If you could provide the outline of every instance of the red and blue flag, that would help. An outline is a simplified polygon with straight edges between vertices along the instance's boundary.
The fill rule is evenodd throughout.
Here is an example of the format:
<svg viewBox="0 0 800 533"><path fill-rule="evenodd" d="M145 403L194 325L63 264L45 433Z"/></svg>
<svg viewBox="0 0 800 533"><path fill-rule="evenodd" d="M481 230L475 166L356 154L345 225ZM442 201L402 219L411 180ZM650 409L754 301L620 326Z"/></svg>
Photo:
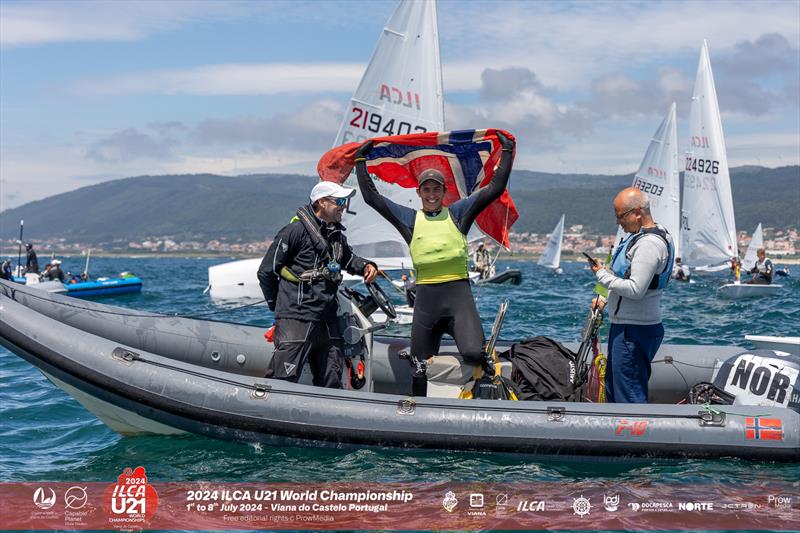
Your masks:
<svg viewBox="0 0 800 533"><path fill-rule="evenodd" d="M503 130L490 129L443 132L433 132L372 138L374 148L366 155L368 172L381 180L407 188L418 187L417 176L424 170L434 168L445 176L447 189L444 204L449 205L469 195L489 183L500 160L502 147L497 135L498 130L513 141L513 136ZM504 191L502 195L485 209L476 219L477 226L487 235L509 249L508 233L519 216L516 207L508 191ZM355 165L354 158L361 143L349 143L334 148L323 155L318 165L318 172L322 180L344 183Z"/></svg>

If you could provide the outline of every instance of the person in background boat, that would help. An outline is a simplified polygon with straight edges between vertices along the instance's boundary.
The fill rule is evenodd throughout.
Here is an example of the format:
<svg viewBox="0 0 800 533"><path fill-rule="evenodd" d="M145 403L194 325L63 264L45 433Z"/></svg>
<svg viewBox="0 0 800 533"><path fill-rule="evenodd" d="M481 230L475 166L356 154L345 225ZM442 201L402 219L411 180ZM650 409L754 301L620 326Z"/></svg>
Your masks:
<svg viewBox="0 0 800 533"><path fill-rule="evenodd" d="M502 145L502 157L490 183L448 207L443 205L446 189L444 174L434 168L422 169L417 176L417 192L423 207L417 210L397 204L379 193L367 170L365 156L372 148L372 142L368 141L361 146L356 154L356 170L359 186L365 201L395 227L409 246L416 273L416 298L412 323L410 355L412 360L423 361L438 354L443 333L448 333L453 337L461 355L468 362L481 364L488 373L493 372L492 358L485 351L485 338L468 277L469 248L466 236L477 216L496 199L500 197L507 185L513 162L514 142L498 132L498 137ZM414 371L412 382L412 396L426 396L427 378Z"/></svg>
<svg viewBox="0 0 800 533"><path fill-rule="evenodd" d="M306 361L310 362L314 385L332 388L342 388L341 376L344 366L343 347L337 314L338 309L337 292L342 279L341 269L355 275L363 275L365 283L373 282L378 272L376 264L355 255L348 244L340 221L348 200L356 191L331 182L319 182L310 192L310 204L299 208L293 220L279 231L263 258L257 274L262 292L270 310L275 312L274 352L266 377L298 382Z"/></svg>
<svg viewBox="0 0 800 533"><path fill-rule="evenodd" d="M406 302L409 307L413 308L416 297L416 283L414 279L404 273L401 277L403 283L404 291Z"/></svg>
<svg viewBox="0 0 800 533"><path fill-rule="evenodd" d="M483 279L490 277L489 273L492 265L490 254L485 248L484 243L480 243L477 249L473 253L474 272L475 271L480 273L480 278Z"/></svg>
<svg viewBox="0 0 800 533"><path fill-rule="evenodd" d="M753 274L753 278L745 283L750 284L764 284L768 285L772 283L773 271L774 270L772 261L766 257L765 250L764 248L759 248L756 253L758 259L754 267L748 273Z"/></svg>
<svg viewBox="0 0 800 533"><path fill-rule="evenodd" d="M675 261L673 276L674 280L689 282L691 277L691 273L689 267L685 265L683 265L680 257L677 257Z"/></svg>
<svg viewBox="0 0 800 533"><path fill-rule="evenodd" d="M39 273L38 259L32 243L27 243L26 246L27 257L26 264L26 273L40 274Z"/></svg>
<svg viewBox="0 0 800 533"><path fill-rule="evenodd" d="M7 259L3 261L2 266L0 270L0 276L3 279L13 281L13 273L11 263L11 259Z"/></svg>
<svg viewBox="0 0 800 533"><path fill-rule="evenodd" d="M57 280L64 283L65 279L65 275L60 266L61 261L57 259L53 259L49 265L50 269L46 269L44 276L46 281L53 281Z"/></svg>
<svg viewBox="0 0 800 533"><path fill-rule="evenodd" d="M735 282L739 284L741 277L741 260L737 257L731 258L731 271L734 277Z"/></svg>
<svg viewBox="0 0 800 533"><path fill-rule="evenodd" d="M637 188L630 187L622 190L613 201L616 221L629 236L621 242L614 254L610 268L606 268L596 260L591 261L591 268L600 284L609 289L608 302L599 297L592 304L609 309L611 322L605 383L607 397L610 402L625 403L646 403L648 399L648 383L651 371L651 362L663 339L664 333L660 307L661 295L670 278L674 259L674 245L668 232L652 219L648 196Z"/></svg>

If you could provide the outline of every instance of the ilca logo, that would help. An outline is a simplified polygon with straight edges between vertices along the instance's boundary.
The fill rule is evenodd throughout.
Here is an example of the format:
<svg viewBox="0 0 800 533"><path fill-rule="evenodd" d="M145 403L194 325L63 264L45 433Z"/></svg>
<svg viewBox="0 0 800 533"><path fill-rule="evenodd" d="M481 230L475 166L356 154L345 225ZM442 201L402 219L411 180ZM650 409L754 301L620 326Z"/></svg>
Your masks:
<svg viewBox="0 0 800 533"><path fill-rule="evenodd" d="M607 495L603 494L603 504L605 509L610 512L613 512L617 511L620 499L619 494L613 495Z"/></svg>
<svg viewBox="0 0 800 533"><path fill-rule="evenodd" d="M88 498L85 487L73 486L67 490L64 496L66 507L69 509L78 510L82 508L86 505Z"/></svg>
<svg viewBox="0 0 800 533"><path fill-rule="evenodd" d="M456 497L454 492L448 491L445 496L443 500L442 504L444 508L447 512L452 512L458 504L458 501Z"/></svg>
<svg viewBox="0 0 800 533"><path fill-rule="evenodd" d="M588 515L590 513L591 505L589 500L582 495L579 497L574 499L573 506L573 510L575 514L581 517Z"/></svg>
<svg viewBox="0 0 800 533"><path fill-rule="evenodd" d="M45 510L50 508L54 506L56 502L56 497L55 493L52 488L48 488L38 487L34 493L33 498L33 503L39 508ZM46 491L49 491L49 495L48 495Z"/></svg>

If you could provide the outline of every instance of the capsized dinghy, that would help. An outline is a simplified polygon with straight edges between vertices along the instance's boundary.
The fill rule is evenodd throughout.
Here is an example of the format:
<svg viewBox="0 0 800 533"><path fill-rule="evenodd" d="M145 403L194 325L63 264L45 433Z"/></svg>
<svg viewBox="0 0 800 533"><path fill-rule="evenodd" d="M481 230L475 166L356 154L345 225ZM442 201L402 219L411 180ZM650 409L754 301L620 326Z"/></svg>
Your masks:
<svg viewBox="0 0 800 533"><path fill-rule="evenodd" d="M115 430L123 434L175 434L189 432L218 438L278 445L364 445L557 454L686 457L736 457L771 460L797 460L800 455L800 414L786 406L798 371L764 364L753 354L740 355L741 347L663 345L653 364L649 404L637 405L544 401L464 400L446 397L469 380L473 370L446 346L428 369L431 397L409 398L410 374L408 363L399 356L409 348L409 338L376 337L368 330L345 330L348 351L364 351L368 385L358 390L333 390L263 378L273 348L263 340L264 328L152 314L51 294L0 281L0 343L30 363ZM771 394L772 405L697 406L677 404L695 383L712 380L715 368L725 369L724 360L730 369L743 367L732 383L753 393ZM364 327L370 321L342 296L343 320Z"/></svg>

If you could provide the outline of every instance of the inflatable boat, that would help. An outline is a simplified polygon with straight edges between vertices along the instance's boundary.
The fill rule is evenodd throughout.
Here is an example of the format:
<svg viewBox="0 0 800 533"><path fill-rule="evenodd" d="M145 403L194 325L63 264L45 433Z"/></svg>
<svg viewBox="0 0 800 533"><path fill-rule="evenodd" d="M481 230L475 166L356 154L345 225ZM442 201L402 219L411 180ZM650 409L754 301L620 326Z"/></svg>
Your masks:
<svg viewBox="0 0 800 533"><path fill-rule="evenodd" d="M498 284L504 284L509 283L515 285L521 285L522 274L520 270L516 269L508 269L489 277L476 280L475 284L483 284L487 283Z"/></svg>
<svg viewBox="0 0 800 533"><path fill-rule="evenodd" d="M65 283L66 293L69 296L81 298L86 297L97 297L126 294L138 292L142 291L142 281L139 277L129 275L117 278L101 278L91 281L78 281L74 283Z"/></svg>
<svg viewBox="0 0 800 533"><path fill-rule="evenodd" d="M674 457L736 457L759 460L796 461L800 456L800 415L797 411L796 368L770 358L735 347L662 345L653 364L649 404L614 404L579 402L458 399L458 392L471 378L474 368L462 361L452 345L444 347L428 366L428 397L409 397L412 373L404 356L409 347L409 338L377 336L369 319L342 293L340 300L347 354L365 356L366 385L359 389L329 389L263 378L273 350L260 327L147 313L52 294L0 281L0 344L38 368L44 375L116 431L124 435L193 433L216 438L290 446L365 446L495 451L531 454ZM693 384L735 375L731 383L759 405L681 405Z"/></svg>

